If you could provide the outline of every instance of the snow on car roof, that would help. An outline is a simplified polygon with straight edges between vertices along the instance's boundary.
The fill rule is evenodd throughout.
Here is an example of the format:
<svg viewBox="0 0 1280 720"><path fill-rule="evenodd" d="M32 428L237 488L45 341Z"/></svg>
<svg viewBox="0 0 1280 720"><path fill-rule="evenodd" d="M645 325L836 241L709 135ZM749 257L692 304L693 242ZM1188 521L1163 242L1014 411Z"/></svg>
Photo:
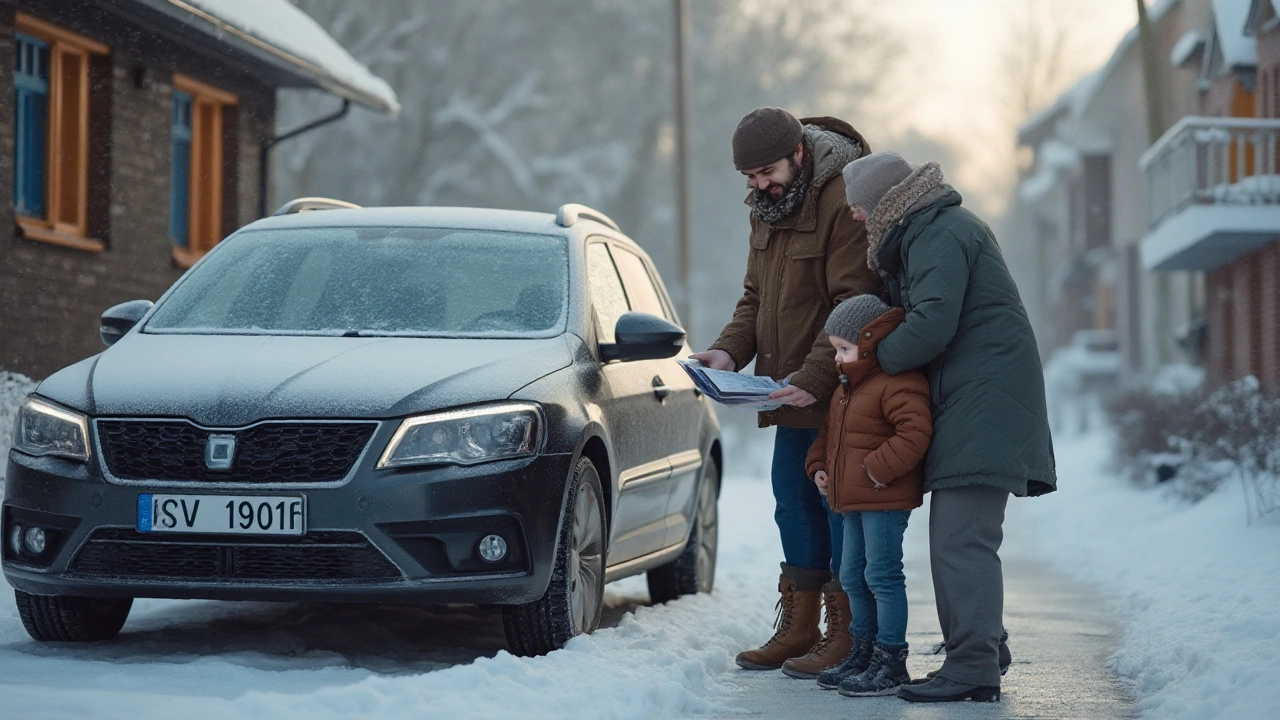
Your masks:
<svg viewBox="0 0 1280 720"><path fill-rule="evenodd" d="M388 84L355 59L310 16L286 0L167 0L172 4L208 22L212 27L206 29L217 35L228 32L240 35L245 39L265 45L276 54L315 73L332 84L321 83L330 91L375 109L394 114L401 110L396 95Z"/></svg>
<svg viewBox="0 0 1280 720"><path fill-rule="evenodd" d="M260 229L294 227L352 227L371 226L440 227L464 229L485 229L499 231L565 235L566 229L558 225L553 214L527 211L460 207L419 207L385 207L321 210L316 210L266 218L253 223L245 229Z"/></svg>

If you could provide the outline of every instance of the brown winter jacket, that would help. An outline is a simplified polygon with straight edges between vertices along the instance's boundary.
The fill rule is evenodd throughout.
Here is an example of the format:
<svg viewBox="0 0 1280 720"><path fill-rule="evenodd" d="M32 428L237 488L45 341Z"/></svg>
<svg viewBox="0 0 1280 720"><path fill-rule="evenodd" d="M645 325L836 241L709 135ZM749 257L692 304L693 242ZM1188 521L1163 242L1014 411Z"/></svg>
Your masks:
<svg viewBox="0 0 1280 720"><path fill-rule="evenodd" d="M904 510L918 508L923 503L921 465L932 435L929 383L923 372L917 370L890 376L880 367L876 358L876 348L880 341L902 323L906 313L895 307L867 325L858 339L859 360L839 366L847 378L847 385L837 390L825 422L806 459L806 470L810 477L820 470L829 475L828 502L832 510L840 513L882 510ZM871 477L886 487L876 489Z"/></svg>
<svg viewBox="0 0 1280 720"><path fill-rule="evenodd" d="M795 372L790 382L814 395L819 402L806 408L786 406L759 414L759 426L820 427L831 395L838 384L833 351L822 328L832 308L842 299L878 291L881 282L866 264L867 240L864 225L853 220L846 202L842 169L847 163L872 151L862 136L847 123L833 118L802 118L805 131L806 163L810 163L811 186L798 212L773 226L751 215L750 247L743 293L731 320L710 348L727 351L739 370L755 359L755 374L780 380ZM747 204L751 206L754 194L748 193Z"/></svg>

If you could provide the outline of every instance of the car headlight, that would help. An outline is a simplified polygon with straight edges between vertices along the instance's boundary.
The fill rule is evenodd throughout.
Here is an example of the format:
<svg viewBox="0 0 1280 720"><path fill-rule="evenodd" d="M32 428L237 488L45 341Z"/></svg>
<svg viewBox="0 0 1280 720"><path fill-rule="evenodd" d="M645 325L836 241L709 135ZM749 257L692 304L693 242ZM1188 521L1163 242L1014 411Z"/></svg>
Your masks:
<svg viewBox="0 0 1280 720"><path fill-rule="evenodd" d="M20 406L14 429L13 448L24 453L37 456L52 455L88 462L89 456L87 417L83 414L62 408L29 395Z"/></svg>
<svg viewBox="0 0 1280 720"><path fill-rule="evenodd" d="M538 406L531 403L505 403L462 410L448 411L404 419L376 466L380 469L413 465L438 464L456 464L467 465L533 455L538 451L542 438L542 415Z"/></svg>

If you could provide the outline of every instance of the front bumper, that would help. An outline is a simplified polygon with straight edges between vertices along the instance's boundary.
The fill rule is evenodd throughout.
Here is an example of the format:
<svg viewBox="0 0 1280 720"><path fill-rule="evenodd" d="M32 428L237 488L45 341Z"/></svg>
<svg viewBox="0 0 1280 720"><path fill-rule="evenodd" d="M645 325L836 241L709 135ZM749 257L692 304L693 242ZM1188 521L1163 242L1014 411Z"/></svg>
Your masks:
<svg viewBox="0 0 1280 720"><path fill-rule="evenodd" d="M3 572L10 585L36 595L297 601L448 602L519 605L542 597L549 581L573 455L552 454L469 467L445 466L380 471L361 468L346 483L333 487L223 485L121 484L107 482L94 467L49 457L35 458L11 451L3 507ZM135 531L138 495L145 492L307 496L307 534L299 538L141 533ZM40 555L15 551L8 538L14 525L46 529L47 545ZM500 562L488 564L478 556L478 541L492 532L504 536L510 550Z"/></svg>

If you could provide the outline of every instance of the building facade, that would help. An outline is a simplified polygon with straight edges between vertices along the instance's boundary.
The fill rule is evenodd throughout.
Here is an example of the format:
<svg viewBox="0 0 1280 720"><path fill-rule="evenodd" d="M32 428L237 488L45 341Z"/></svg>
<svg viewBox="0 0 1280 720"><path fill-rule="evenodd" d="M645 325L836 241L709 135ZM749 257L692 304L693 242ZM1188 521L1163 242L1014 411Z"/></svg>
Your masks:
<svg viewBox="0 0 1280 720"><path fill-rule="evenodd" d="M316 87L383 111L395 111L395 95L383 85L327 75L325 67L294 53L288 43L273 45L254 35L253 17L223 18L200 9L201 5L152 0L64 0L55 4L38 0L0 0L0 96L10 101L0 103L0 199L0 246L0 368L40 379L63 366L101 351L97 321L103 309L131 299L157 299L182 273L227 234L259 217L265 189L263 163L275 132L275 93L279 87ZM269 6L286 0L261 0Z"/></svg>

